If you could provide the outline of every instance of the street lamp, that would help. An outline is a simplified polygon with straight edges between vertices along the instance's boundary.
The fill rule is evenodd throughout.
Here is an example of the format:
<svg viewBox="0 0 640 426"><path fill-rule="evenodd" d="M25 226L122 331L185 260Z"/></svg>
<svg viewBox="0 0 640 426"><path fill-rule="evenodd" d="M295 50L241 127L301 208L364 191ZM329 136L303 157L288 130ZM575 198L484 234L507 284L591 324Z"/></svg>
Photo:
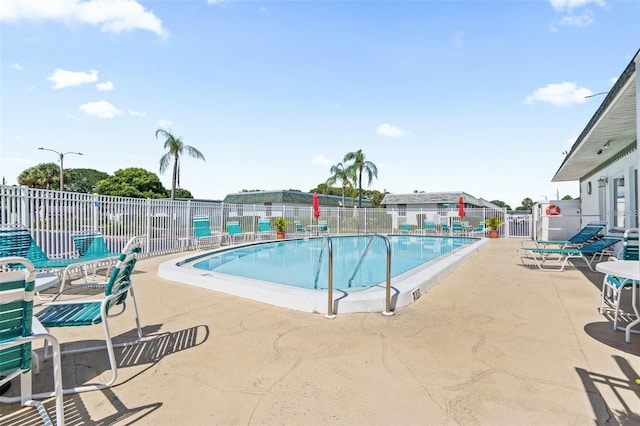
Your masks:
<svg viewBox="0 0 640 426"><path fill-rule="evenodd" d="M83 155L82 153L78 152L67 152L61 153L55 150L42 147L37 148L40 150L49 151L56 153L59 157L60 165L60 191L61 193L64 189L64 171L63 160L65 155L70 154Z"/></svg>

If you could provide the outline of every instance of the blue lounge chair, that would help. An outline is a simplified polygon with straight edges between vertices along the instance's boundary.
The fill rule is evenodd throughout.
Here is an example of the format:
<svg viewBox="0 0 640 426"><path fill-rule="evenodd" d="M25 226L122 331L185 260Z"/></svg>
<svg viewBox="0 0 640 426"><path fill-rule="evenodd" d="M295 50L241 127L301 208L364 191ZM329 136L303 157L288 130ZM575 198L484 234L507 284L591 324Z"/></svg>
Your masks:
<svg viewBox="0 0 640 426"><path fill-rule="evenodd" d="M79 258L88 262L93 261L91 266L94 276L99 268L107 270L107 277L110 268L114 266L119 256L119 252L112 252L107 245L102 234L98 232L87 232L83 233L70 235L79 254ZM89 272L86 267L84 271L86 283L88 280L87 273Z"/></svg>
<svg viewBox="0 0 640 426"><path fill-rule="evenodd" d="M435 221L424 220L423 223L423 233L435 233L436 231Z"/></svg>
<svg viewBox="0 0 640 426"><path fill-rule="evenodd" d="M261 237L266 238L275 238L276 234L275 231L272 230L271 225L270 219L259 219L258 222L258 233Z"/></svg>
<svg viewBox="0 0 640 426"><path fill-rule="evenodd" d="M221 240L222 238L221 234L216 234L212 233L209 218L207 217L194 217L193 220L194 238L195 248L198 249L202 248L204 246L217 246L221 244Z"/></svg>
<svg viewBox="0 0 640 426"><path fill-rule="evenodd" d="M227 221L226 226L227 232L232 243L250 241L254 233L247 232L243 232L243 231L238 221Z"/></svg>
<svg viewBox="0 0 640 426"><path fill-rule="evenodd" d="M625 289L635 291L640 284L639 281L611 275L604 275L601 293L601 297L600 314L613 314L613 329L625 331L626 327L618 327L618 322L621 311L621 299ZM619 260L638 261L639 259L638 245L639 241L639 231L636 227L625 231L623 238L623 246L618 258Z"/></svg>
<svg viewBox="0 0 640 426"><path fill-rule="evenodd" d="M20 402L22 406L35 406L45 424L53 425L46 409L40 401L35 401L38 397L32 394L32 342L41 339L52 345L54 362L53 371L54 390L50 396L55 396L56 418L56 425L64 425L63 390L61 374L60 346L56 338L46 332L38 322L33 320L33 301L35 282L35 271L32 264L27 259L19 257L8 257L0 260L0 374L0 385L4 385L13 379L19 377L20 381L20 396L14 397L0 396L0 403L13 403ZM21 269L6 269L20 264Z"/></svg>
<svg viewBox="0 0 640 426"><path fill-rule="evenodd" d="M111 386L115 382L117 375L117 363L114 348L119 347L133 346L139 343L142 337L142 331L131 278L138 256L141 251L145 237L133 237L126 245L119 258L105 287L104 295L100 298L90 299L55 300L46 304L44 309L35 316L45 328L70 327L77 327L101 325L104 333L103 344L92 346L82 345L76 349L62 350L61 355L106 349L111 369L111 378L101 383L65 389L65 394L101 389ZM111 318L124 314L128 305L130 305L135 319L135 338L129 342L113 343L109 322ZM48 347L45 346L44 358L48 358ZM48 394L40 394L44 397ZM64 296L64 292L59 297Z"/></svg>
<svg viewBox="0 0 640 426"><path fill-rule="evenodd" d="M483 235L487 234L490 230L490 228L486 226L485 222L480 222L475 229L470 232L473 235Z"/></svg>
<svg viewBox="0 0 640 426"><path fill-rule="evenodd" d="M411 231L411 225L406 223L402 223L404 224L400 224L400 232L405 233L410 233Z"/></svg>
<svg viewBox="0 0 640 426"><path fill-rule="evenodd" d="M451 228L451 232L456 235L466 235L466 231L462 222L458 221L453 221L452 224Z"/></svg>
<svg viewBox="0 0 640 426"><path fill-rule="evenodd" d="M319 232L328 234L329 232L328 225L328 221L324 220L318 220L318 230Z"/></svg>
<svg viewBox="0 0 640 426"><path fill-rule="evenodd" d="M557 246L561 248L571 248L569 247L577 248L593 240L597 239L599 234L603 231L607 224L606 222L590 222L581 229L580 231L570 238L566 240L539 240L531 242L531 241L526 240L521 243L526 248L529 244L533 243L533 247L540 248L551 246Z"/></svg>
<svg viewBox="0 0 640 426"><path fill-rule="evenodd" d="M29 260L36 270L55 272L60 277L59 282L63 283L69 279L72 275L78 274L87 278L87 271L94 270L99 267L108 266L114 262L114 257L98 257L88 244L83 250L85 255L74 258L67 258L51 259L46 254L38 245L26 227L20 226L0 227L0 257L10 257L12 256L23 257Z"/></svg>
<svg viewBox="0 0 640 426"><path fill-rule="evenodd" d="M71 237L79 254L79 258L90 260L101 259L115 257L117 259L119 252L112 252L107 245L102 234L98 232L87 232L89 233L73 234Z"/></svg>
<svg viewBox="0 0 640 426"><path fill-rule="evenodd" d="M521 260L524 265L531 266L536 265L540 270L553 271L563 271L565 267L570 259L579 259L584 260L589 268L593 271L593 264L596 259L601 260L604 255L614 255L613 246L621 241L619 238L609 237L605 237L586 244L579 248L519 248ZM559 266L545 266L548 261L561 262ZM531 260L535 263L526 263L525 259Z"/></svg>

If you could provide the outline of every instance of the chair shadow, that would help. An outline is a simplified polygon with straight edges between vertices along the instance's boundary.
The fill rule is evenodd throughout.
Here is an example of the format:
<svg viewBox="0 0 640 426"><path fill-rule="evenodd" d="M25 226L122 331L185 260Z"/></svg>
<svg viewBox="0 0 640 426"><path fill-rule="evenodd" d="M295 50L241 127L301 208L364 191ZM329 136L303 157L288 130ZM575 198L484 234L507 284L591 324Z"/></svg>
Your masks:
<svg viewBox="0 0 640 426"><path fill-rule="evenodd" d="M175 332L167 332L157 333L161 325L150 325L142 327L143 337L139 344L114 349L118 369L148 365L140 371L123 381L118 380L113 388L128 382L142 374L166 356L201 345L208 339L209 329L207 325L196 326ZM78 361L82 362L80 357L91 357L91 370L86 373L98 376L110 369L106 350L99 350L90 353L74 355ZM70 347L99 345L103 340L82 340L77 342L70 342L67 347L63 344L63 350ZM114 337L112 341L116 343L120 341L130 341L135 338L135 329ZM91 377L77 377L84 383L90 383Z"/></svg>
<svg viewBox="0 0 640 426"><path fill-rule="evenodd" d="M81 399L81 394L66 395L64 399L65 411L65 424L70 425L108 425L133 417L128 423L134 423L162 406L160 402L132 408L128 408L113 391L122 385L131 381L153 367L166 356L198 346L205 342L209 335L209 328L205 325L196 326L175 332L168 332L158 333L161 325L150 325L143 327L143 340L137 345L115 349L116 358L118 369L148 365L123 381L118 381L112 387L93 392L102 392L110 403L114 405L116 413L100 420L91 420L91 414L85 409ZM88 383L110 369L106 350L75 355L79 361L81 356L86 364L86 356L91 358L91 369L85 370L86 378L80 371L76 371L75 377L83 383ZM3 426L41 425L42 421L36 410L31 407L19 408L13 413L6 416L3 410L0 422ZM51 417L55 417L55 399L51 398L43 403ZM136 331L131 331L115 337L115 341L126 339L131 340ZM42 371L37 377L41 375L44 382L50 383L49 371ZM79 343L83 345L99 345L100 341L83 340ZM2 409L10 407L3 404ZM63 364L63 382L65 367ZM74 341L71 345L78 344ZM18 403L14 407L20 407Z"/></svg>
<svg viewBox="0 0 640 426"><path fill-rule="evenodd" d="M640 386L634 382L639 377L640 372L636 372L626 359L615 354L613 357L621 371L623 377L615 377L585 370L577 367L575 369L582 381L586 392L592 406L596 419L595 425L623 425L640 424L640 413L637 409L638 405L638 401L630 402L623 397L631 392L636 399L640 399ZM601 391L600 393L599 387L608 388L605 395L615 395L623 408L622 410L611 410L611 402L607 402Z"/></svg>
<svg viewBox="0 0 640 426"><path fill-rule="evenodd" d="M97 392L102 392L107 400L112 404L115 413L107 416L101 419L93 419L83 402L80 394L68 395L64 397L64 410L65 424L68 426L81 425L96 426L109 425L127 420L127 424L132 424L141 420L148 415L162 407L163 403L159 402L130 408L126 406L122 400L110 389L105 389ZM42 426L42 420L36 410L31 407L27 407L19 409L15 412L1 418L3 426ZM55 425L55 399L52 398L43 404L50 415L52 421Z"/></svg>

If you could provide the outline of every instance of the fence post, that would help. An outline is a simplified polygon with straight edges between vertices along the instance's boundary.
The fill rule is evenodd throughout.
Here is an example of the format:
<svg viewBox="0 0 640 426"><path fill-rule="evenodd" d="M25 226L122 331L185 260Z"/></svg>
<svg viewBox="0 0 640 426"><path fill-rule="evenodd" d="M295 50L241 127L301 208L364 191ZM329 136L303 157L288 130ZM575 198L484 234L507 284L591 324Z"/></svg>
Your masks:
<svg viewBox="0 0 640 426"><path fill-rule="evenodd" d="M20 200L22 217L20 219L20 223L26 227L30 227L28 217L29 219L29 188L26 186L20 186Z"/></svg>

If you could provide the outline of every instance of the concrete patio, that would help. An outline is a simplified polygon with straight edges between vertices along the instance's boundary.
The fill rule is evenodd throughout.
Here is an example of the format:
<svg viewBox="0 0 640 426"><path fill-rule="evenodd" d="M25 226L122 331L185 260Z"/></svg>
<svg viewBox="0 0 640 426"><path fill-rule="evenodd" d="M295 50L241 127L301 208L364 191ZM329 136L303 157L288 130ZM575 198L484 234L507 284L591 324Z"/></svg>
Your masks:
<svg viewBox="0 0 640 426"><path fill-rule="evenodd" d="M521 240L498 239L490 241L460 267L415 302L389 317L376 313L339 315L331 321L320 314L301 313L161 279L155 274L158 264L180 254L139 261L134 283L146 338L141 345L119 350L119 375L115 385L107 390L65 396L65 416L68 425L105 424L174 425L253 424L317 425L321 424L520 425L640 425L640 386L633 381L640 376L640 335L632 335L631 343L625 343L623 331L612 331L611 320L598 313L602 275L582 268L553 273L523 267L515 251ZM63 357L63 380L66 386L91 381L109 369L105 352ZM4 425L41 424L34 409L1 404L0 423ZM61 342L101 338L100 327L53 330ZM44 391L51 384L51 363L46 361L40 374L34 376L34 391ZM134 326L130 315L114 320L114 335L129 333ZM18 392L16 380L9 394ZM45 404L53 414L52 399Z"/></svg>

